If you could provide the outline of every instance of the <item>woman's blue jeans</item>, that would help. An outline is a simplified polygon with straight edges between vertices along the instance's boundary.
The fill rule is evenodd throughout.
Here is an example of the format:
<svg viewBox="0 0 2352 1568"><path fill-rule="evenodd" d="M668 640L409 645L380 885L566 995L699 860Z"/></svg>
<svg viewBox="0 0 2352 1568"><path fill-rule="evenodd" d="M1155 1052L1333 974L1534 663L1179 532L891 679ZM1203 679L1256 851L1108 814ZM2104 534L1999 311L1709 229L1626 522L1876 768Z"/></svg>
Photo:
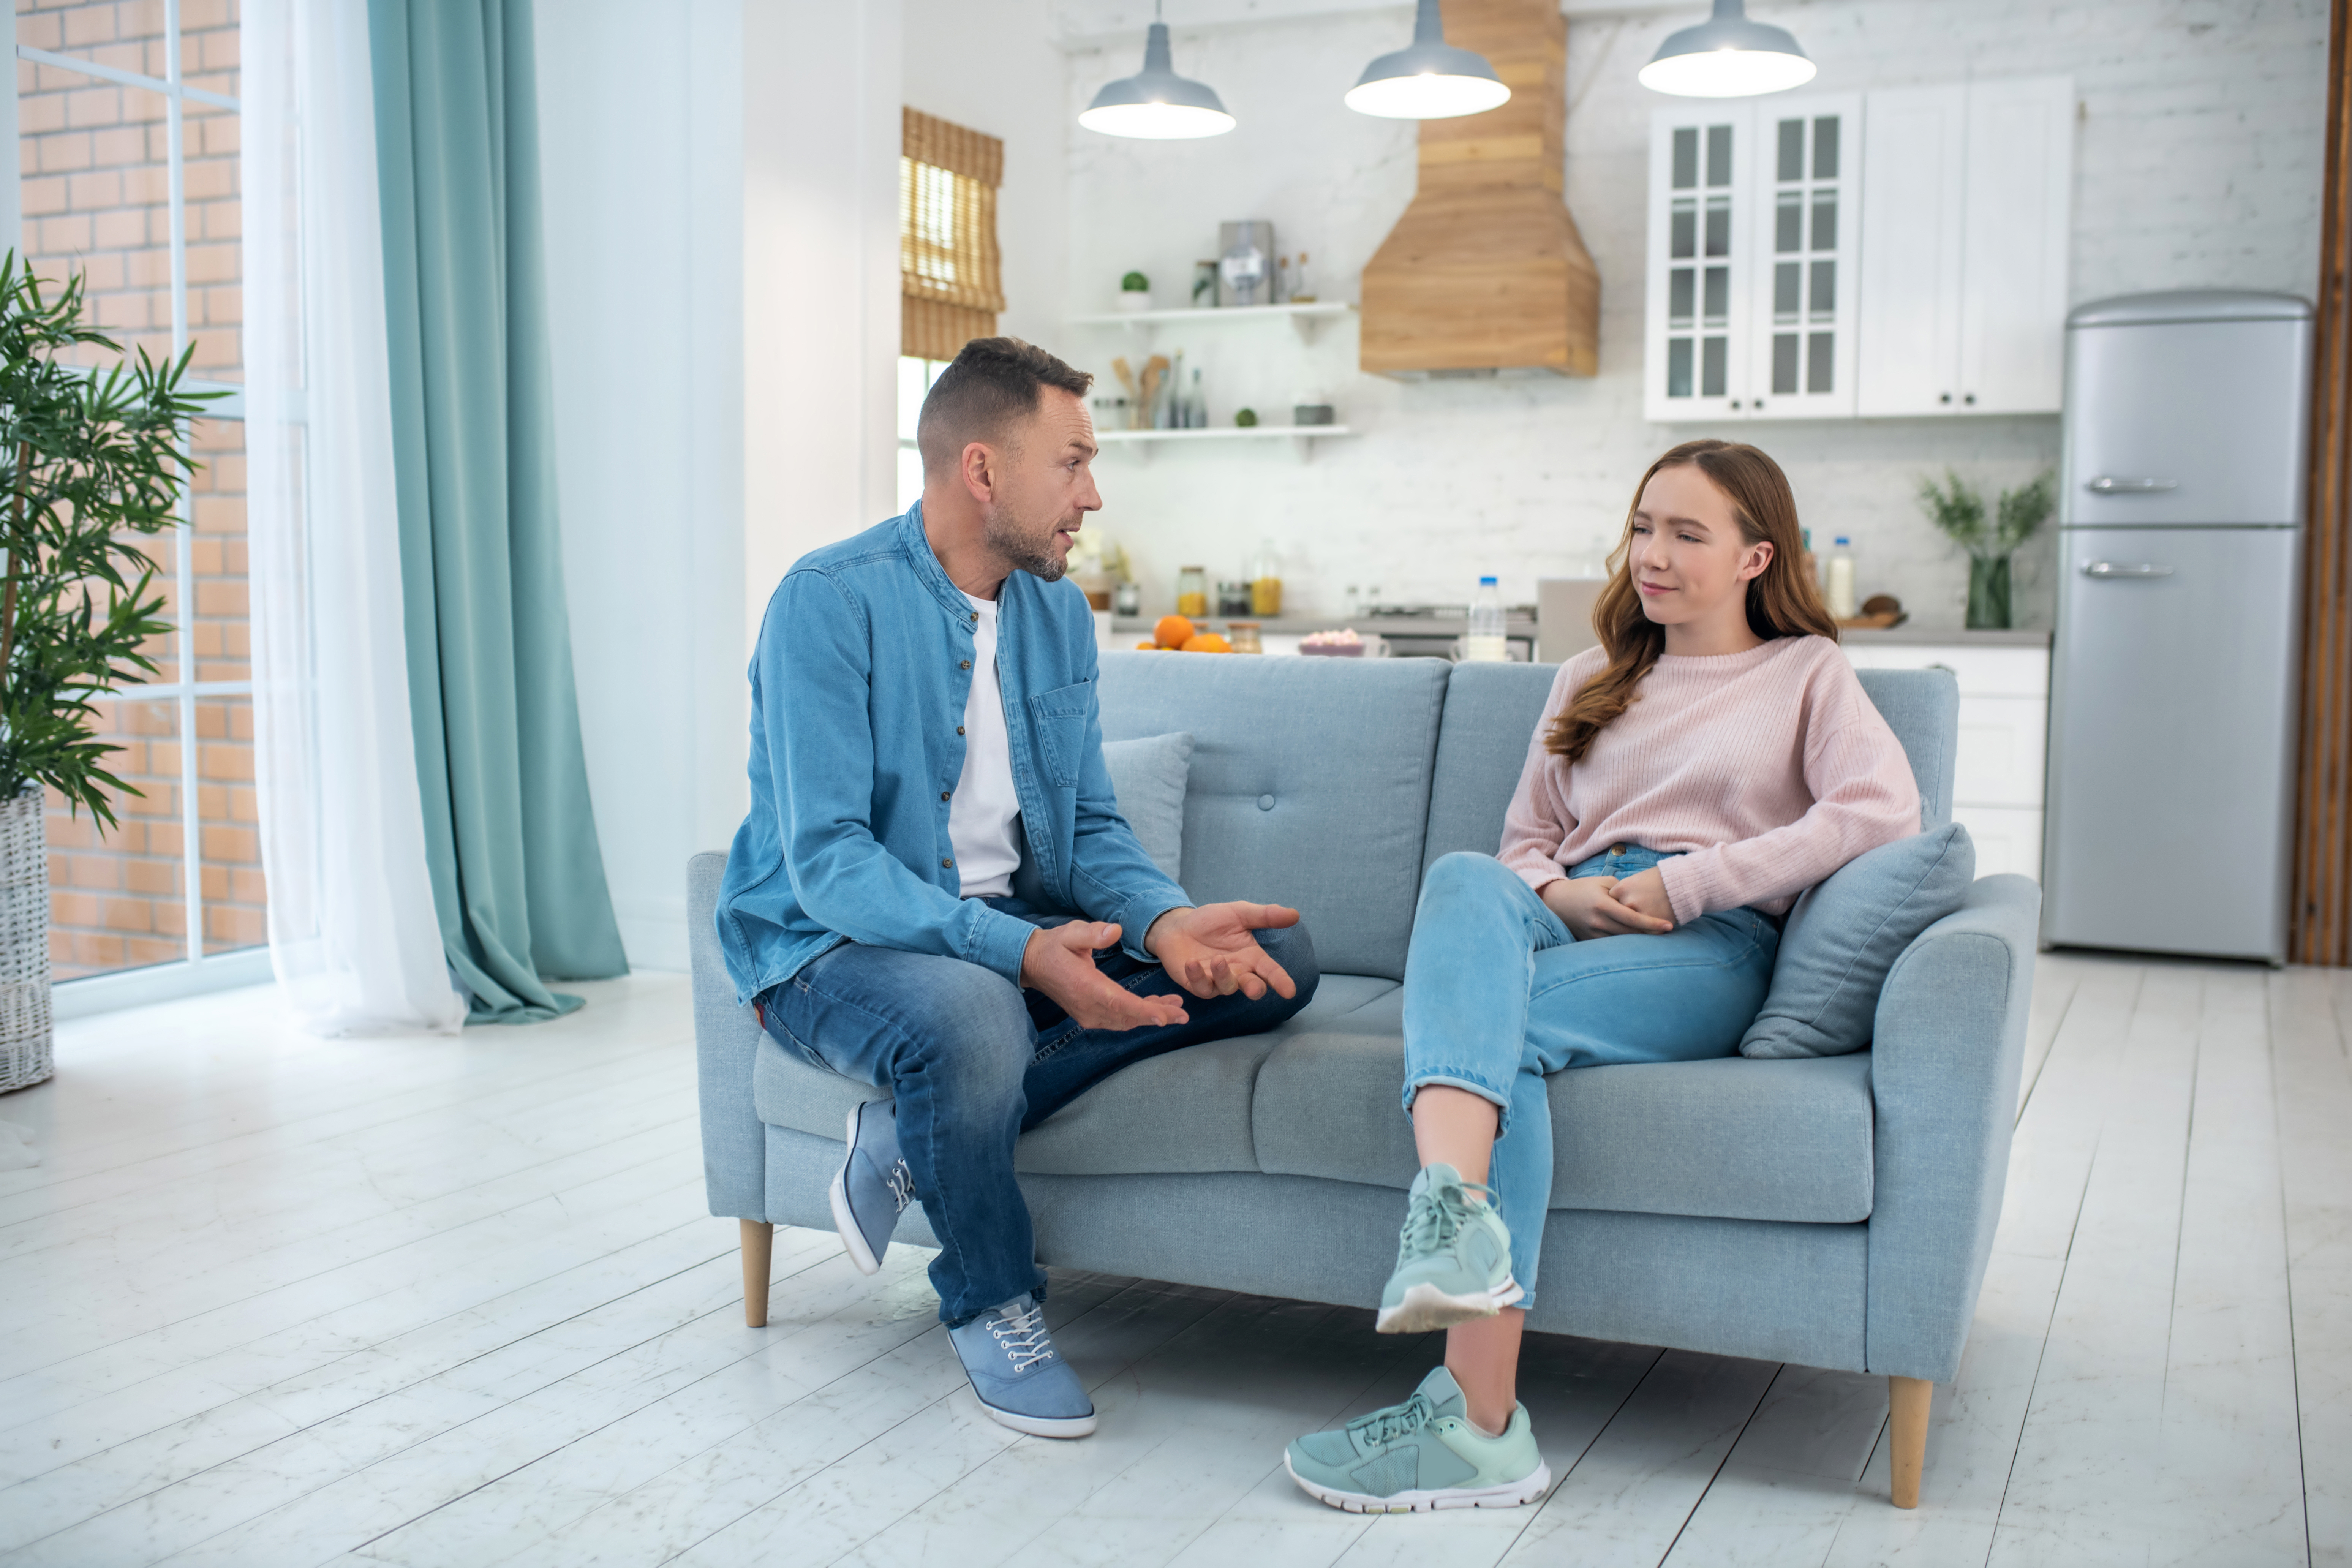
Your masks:
<svg viewBox="0 0 2352 1568"><path fill-rule="evenodd" d="M1767 996L1780 936L1779 922L1750 908L1709 914L1663 935L1631 934L1580 942L1518 876L1491 856L1454 852L1436 861L1424 879L1411 940L1404 984L1405 1106L1424 1085L1446 1085L1479 1095L1501 1108L1488 1184L1511 1237L1513 1275L1532 1303L1555 1164L1546 1076L1574 1067L1713 1058L1731 1055ZM1631 877L1671 857L1622 844L1572 867L1569 877Z"/></svg>

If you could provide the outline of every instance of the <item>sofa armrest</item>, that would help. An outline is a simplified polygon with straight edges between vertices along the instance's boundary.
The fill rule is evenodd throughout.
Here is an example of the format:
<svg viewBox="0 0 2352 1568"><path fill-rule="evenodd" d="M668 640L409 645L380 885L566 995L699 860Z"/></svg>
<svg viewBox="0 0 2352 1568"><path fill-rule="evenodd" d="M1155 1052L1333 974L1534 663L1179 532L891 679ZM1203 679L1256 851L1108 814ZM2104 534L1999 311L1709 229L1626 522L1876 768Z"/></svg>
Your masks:
<svg viewBox="0 0 2352 1568"><path fill-rule="evenodd" d="M1961 909L1930 927L1898 957L1883 989L1875 1014L1872 1077L1875 1121L1874 1189L1869 1239L1865 1361L1871 1373L1945 1382L1956 1373L2000 1215L2014 1121L2038 932L2040 888L2027 878L2004 874L1975 881Z"/></svg>
<svg viewBox="0 0 2352 1568"><path fill-rule="evenodd" d="M720 853L693 855L688 863L687 901L701 1126L708 1199L712 1215L765 1220L765 1132L753 1106L753 1064L762 1034L751 1007L736 1004L733 984L726 970L715 923L715 908L727 858Z"/></svg>

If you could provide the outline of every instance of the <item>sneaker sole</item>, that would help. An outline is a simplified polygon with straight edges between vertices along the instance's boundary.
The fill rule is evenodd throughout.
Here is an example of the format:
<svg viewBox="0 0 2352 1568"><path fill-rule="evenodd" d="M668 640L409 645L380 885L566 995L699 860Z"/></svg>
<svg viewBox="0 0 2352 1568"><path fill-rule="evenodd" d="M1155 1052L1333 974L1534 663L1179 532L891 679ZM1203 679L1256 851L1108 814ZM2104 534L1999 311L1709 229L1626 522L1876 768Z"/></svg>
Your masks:
<svg viewBox="0 0 2352 1568"><path fill-rule="evenodd" d="M838 1235L854 1267L861 1273L868 1276L878 1273L882 1261L866 1243L849 1206L845 1185L849 1162L855 1156L858 1118L862 1105L852 1107L847 1116L845 1161L829 1185L829 1204Z"/></svg>
<svg viewBox="0 0 2352 1568"><path fill-rule="evenodd" d="M1028 1415L994 1406L982 1399L978 1402L982 1412L997 1423L1024 1434L1055 1439L1073 1439L1087 1436L1097 1430L1097 1417L1094 1414L1074 1418L1049 1418Z"/></svg>
<svg viewBox="0 0 2352 1568"><path fill-rule="evenodd" d="M1381 1497L1349 1492L1323 1486L1298 1475L1286 1452L1284 1468L1297 1485L1317 1500L1348 1512L1362 1514L1422 1512L1447 1509L1521 1507L1543 1498L1549 1489L1550 1479L1548 1465L1540 1462L1527 1479L1486 1489L1446 1489L1406 1491Z"/></svg>
<svg viewBox="0 0 2352 1568"><path fill-rule="evenodd" d="M1452 1296L1425 1282L1410 1286L1398 1304L1381 1308L1376 1320L1376 1331L1383 1333L1411 1333L1430 1331L1498 1314L1500 1310L1522 1300L1525 1291L1507 1275L1493 1290Z"/></svg>

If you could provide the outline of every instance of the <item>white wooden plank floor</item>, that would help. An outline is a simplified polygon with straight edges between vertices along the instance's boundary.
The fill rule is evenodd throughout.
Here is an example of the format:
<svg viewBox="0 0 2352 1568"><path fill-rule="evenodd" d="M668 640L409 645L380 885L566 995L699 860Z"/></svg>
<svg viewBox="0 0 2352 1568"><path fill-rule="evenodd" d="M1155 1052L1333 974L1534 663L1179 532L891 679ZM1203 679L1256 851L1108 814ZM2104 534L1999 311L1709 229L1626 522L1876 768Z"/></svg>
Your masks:
<svg viewBox="0 0 2352 1568"><path fill-rule="evenodd" d="M0 1100L0 1117L31 1126L44 1163L0 1178L0 1561L37 1564L1442 1564L2352 1563L2352 974L2043 957L2038 975L2009 1194L1964 1366L1937 1398L1921 1509L1888 1505L1882 1379L1544 1335L1530 1339L1524 1387L1557 1487L1531 1509L1363 1520L1313 1504L1280 1471L1285 1440L1403 1396L1435 1356L1435 1341L1375 1336L1368 1313L1109 1277L1060 1274L1048 1314L1103 1414L1101 1432L1076 1445L1023 1438L982 1417L945 1342L918 1249L896 1247L879 1277L856 1276L828 1233L780 1232L770 1329L741 1326L733 1227L702 1204L687 985L671 974L583 986L593 1005L565 1021L440 1040L312 1041L279 1023L267 988L77 1022L59 1030L58 1080Z"/></svg>

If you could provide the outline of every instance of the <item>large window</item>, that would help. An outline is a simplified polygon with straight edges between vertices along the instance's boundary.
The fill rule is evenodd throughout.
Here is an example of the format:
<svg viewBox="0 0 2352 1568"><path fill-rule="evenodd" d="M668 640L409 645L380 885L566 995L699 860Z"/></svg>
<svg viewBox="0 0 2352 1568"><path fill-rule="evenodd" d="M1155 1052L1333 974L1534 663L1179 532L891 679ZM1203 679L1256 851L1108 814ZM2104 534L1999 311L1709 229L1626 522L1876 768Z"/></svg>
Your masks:
<svg viewBox="0 0 2352 1568"><path fill-rule="evenodd" d="M161 673L104 705L108 735L123 746L111 769L142 792L117 803L121 826L103 837L53 796L48 813L54 974L61 981L165 963L204 965L266 941L252 746L241 406L237 0L16 0L18 167L23 253L43 278L85 275L94 318L125 346L165 358L193 344L192 381L230 393L192 433L198 471L178 527L149 544L173 629L151 647Z"/></svg>

